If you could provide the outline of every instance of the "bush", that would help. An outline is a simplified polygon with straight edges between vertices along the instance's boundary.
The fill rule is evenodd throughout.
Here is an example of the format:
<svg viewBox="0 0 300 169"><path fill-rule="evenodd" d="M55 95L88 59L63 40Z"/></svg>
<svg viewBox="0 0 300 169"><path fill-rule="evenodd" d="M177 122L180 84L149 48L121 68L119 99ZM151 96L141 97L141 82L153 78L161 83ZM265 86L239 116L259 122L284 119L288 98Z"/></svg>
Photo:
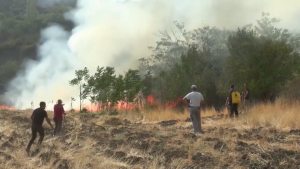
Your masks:
<svg viewBox="0 0 300 169"><path fill-rule="evenodd" d="M105 111L101 111L97 113L97 115L101 115L99 116L104 115L107 113Z"/></svg>
<svg viewBox="0 0 300 169"><path fill-rule="evenodd" d="M290 100L299 99L300 97L300 92L298 85L295 85L300 83L300 75L299 75L295 77L291 80L292 81L287 82L283 89L280 93L280 97L282 97L286 99L292 99Z"/></svg>
<svg viewBox="0 0 300 169"><path fill-rule="evenodd" d="M80 120L85 121L89 120L90 119L95 118L97 114L95 113L90 112L86 112L82 113L82 112L78 114L80 119Z"/></svg>
<svg viewBox="0 0 300 169"><path fill-rule="evenodd" d="M83 109L78 113L87 113L89 111L85 108L81 108Z"/></svg>
<svg viewBox="0 0 300 169"><path fill-rule="evenodd" d="M109 115L114 116L118 115L120 113L115 109L111 111L110 110Z"/></svg>

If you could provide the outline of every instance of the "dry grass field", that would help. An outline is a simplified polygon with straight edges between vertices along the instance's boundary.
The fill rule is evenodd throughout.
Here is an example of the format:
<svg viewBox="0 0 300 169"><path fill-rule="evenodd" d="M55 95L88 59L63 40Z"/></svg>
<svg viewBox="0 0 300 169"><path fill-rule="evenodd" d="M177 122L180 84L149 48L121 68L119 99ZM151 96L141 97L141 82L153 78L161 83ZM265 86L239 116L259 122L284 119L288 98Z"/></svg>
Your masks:
<svg viewBox="0 0 300 169"><path fill-rule="evenodd" d="M258 105L240 115L239 119L230 119L223 117L222 113L218 114L213 110L207 110L202 113L202 119L204 135L193 135L191 124L188 113L180 114L171 111L151 112L122 112L116 116L112 116L93 113L70 113L65 117L62 136L58 137L51 137L52 131L44 121L45 137L40 149L36 150L37 139L32 147L30 158L24 155L25 148L31 136L30 121L31 110L22 111L14 110L0 110L0 169L38 169L111 169L120 168L137 169L141 168L150 169L160 169L169 168L173 169L214 168L300 168L300 112L300 105L296 102L290 103L279 101L274 104ZM48 112L49 117L53 117L52 112Z"/></svg>

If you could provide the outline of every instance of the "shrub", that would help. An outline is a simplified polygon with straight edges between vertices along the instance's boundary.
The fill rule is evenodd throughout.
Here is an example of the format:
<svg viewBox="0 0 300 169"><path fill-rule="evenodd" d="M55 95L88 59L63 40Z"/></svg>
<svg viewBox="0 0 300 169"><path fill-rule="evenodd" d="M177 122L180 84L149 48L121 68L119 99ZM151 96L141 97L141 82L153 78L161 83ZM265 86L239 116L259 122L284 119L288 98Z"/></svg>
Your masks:
<svg viewBox="0 0 300 169"><path fill-rule="evenodd" d="M89 111L85 108L84 108L78 113L87 113Z"/></svg>
<svg viewBox="0 0 300 169"><path fill-rule="evenodd" d="M118 115L120 113L115 109L111 111L110 110L109 115L114 116Z"/></svg>
<svg viewBox="0 0 300 169"><path fill-rule="evenodd" d="M107 113L105 111L101 111L97 113L97 115L101 115L99 116L104 115Z"/></svg>

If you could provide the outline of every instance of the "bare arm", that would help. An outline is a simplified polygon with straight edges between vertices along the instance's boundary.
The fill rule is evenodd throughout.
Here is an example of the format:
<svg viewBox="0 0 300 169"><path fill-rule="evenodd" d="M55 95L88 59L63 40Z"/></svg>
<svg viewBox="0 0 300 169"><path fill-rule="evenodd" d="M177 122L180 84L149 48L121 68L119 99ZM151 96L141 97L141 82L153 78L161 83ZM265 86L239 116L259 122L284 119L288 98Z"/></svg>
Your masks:
<svg viewBox="0 0 300 169"><path fill-rule="evenodd" d="M189 105L188 100L185 96L183 99L183 100L186 105Z"/></svg>
<svg viewBox="0 0 300 169"><path fill-rule="evenodd" d="M66 115L64 108L62 107L63 116L64 115Z"/></svg>
<svg viewBox="0 0 300 169"><path fill-rule="evenodd" d="M248 91L246 91L244 97L245 99L248 95Z"/></svg>
<svg viewBox="0 0 300 169"><path fill-rule="evenodd" d="M225 106L228 106L229 102L229 98L227 98L225 104Z"/></svg>
<svg viewBox="0 0 300 169"><path fill-rule="evenodd" d="M205 101L202 95L201 96L200 106L201 104L202 106L205 105Z"/></svg>
<svg viewBox="0 0 300 169"><path fill-rule="evenodd" d="M53 125L51 123L49 118L47 117L45 117L48 124L49 124L52 129L54 129Z"/></svg>
<svg viewBox="0 0 300 169"><path fill-rule="evenodd" d="M33 121L35 112L35 109L32 113L31 118L30 116L31 121Z"/></svg>
<svg viewBox="0 0 300 169"><path fill-rule="evenodd" d="M205 105L205 101L203 99L201 102L200 100L200 105Z"/></svg>

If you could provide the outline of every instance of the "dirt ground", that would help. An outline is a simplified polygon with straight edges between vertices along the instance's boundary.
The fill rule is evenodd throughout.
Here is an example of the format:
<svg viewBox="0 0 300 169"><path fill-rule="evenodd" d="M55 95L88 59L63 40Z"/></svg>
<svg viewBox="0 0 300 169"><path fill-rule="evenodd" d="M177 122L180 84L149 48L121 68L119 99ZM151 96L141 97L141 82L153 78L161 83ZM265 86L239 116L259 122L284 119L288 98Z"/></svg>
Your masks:
<svg viewBox="0 0 300 169"><path fill-rule="evenodd" d="M250 127L238 120L233 120L225 119L220 116L208 117L203 117L203 129L206 134L200 135L196 135L192 133L191 121L187 120L174 120L155 122L143 122L142 117L138 120L123 118L126 116L111 116L92 114L76 114L68 115L65 120L62 135L58 137L52 137L52 131L48 125L44 121L45 133L45 137L42 145L40 149L36 149L37 138L31 150L31 155L28 157L24 155L25 148L31 136L31 122L29 118L30 112L18 111L0 110L0 168L21 169L37 168L78 169L118 168L123 169L146 168L144 169L165 168L182 168L186 169L203 168L300 168L300 155L299 151L300 135L300 130L294 129L278 130L273 127ZM48 113L51 118L53 113Z"/></svg>

